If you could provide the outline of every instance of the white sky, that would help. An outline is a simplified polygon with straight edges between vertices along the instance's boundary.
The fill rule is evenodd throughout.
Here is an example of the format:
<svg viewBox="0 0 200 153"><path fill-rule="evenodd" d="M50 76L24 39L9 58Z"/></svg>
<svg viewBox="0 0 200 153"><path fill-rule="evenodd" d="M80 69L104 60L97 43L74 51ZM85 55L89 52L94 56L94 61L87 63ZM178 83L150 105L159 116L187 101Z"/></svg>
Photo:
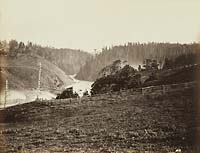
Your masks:
<svg viewBox="0 0 200 153"><path fill-rule="evenodd" d="M100 49L105 46L121 44L128 42L147 42L151 41L160 42L179 42L184 43L197 41L200 31L200 0L0 0L0 39L14 39L21 40L25 42L30 41L43 45L47 45L57 47L82 49L87 51L91 51L94 49Z"/></svg>

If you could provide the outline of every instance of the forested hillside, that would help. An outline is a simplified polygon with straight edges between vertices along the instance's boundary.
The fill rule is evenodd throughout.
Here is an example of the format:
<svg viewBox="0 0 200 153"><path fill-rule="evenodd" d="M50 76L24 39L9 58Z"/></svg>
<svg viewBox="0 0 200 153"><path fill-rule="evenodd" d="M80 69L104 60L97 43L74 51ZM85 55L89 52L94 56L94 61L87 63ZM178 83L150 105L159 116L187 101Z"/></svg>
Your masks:
<svg viewBox="0 0 200 153"><path fill-rule="evenodd" d="M157 60L160 64L162 66L166 58L173 59L180 55L184 54L195 53L199 51L200 49L199 44L194 43L192 44L181 44L175 43L177 44L167 43L149 43L145 44L135 43L128 43L128 44L110 47L108 49L107 47L102 49L102 52L92 59L92 58L88 61L86 63L81 69L79 73L75 76L79 79L88 80L95 80L98 76L99 71L106 66L111 64L113 61L120 60L125 60L127 61L129 65L133 66L134 68L138 68L138 65L142 65L144 60L147 59L153 59Z"/></svg>

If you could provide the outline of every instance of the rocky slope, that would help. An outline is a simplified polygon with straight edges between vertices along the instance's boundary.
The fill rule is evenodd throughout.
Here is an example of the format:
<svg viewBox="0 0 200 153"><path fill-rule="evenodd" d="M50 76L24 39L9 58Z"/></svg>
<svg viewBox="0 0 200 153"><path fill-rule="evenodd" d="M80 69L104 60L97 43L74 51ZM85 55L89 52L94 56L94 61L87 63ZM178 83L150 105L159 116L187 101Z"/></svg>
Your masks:
<svg viewBox="0 0 200 153"><path fill-rule="evenodd" d="M98 74L98 78L106 77L106 76L110 75L114 75L115 74L120 70L127 64L128 64L127 61L115 60L117 61L115 61L111 64L103 68Z"/></svg>

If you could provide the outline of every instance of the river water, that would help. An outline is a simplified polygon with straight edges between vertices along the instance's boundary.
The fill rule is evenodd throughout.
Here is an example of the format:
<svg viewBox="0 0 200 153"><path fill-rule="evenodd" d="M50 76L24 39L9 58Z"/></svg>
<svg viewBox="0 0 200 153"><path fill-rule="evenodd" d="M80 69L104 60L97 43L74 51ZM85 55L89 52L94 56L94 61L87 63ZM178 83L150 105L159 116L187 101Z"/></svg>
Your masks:
<svg viewBox="0 0 200 153"><path fill-rule="evenodd" d="M43 100L50 100L56 98L56 95L46 90L47 91L39 91L38 93L38 90L8 90L8 92L6 98L6 107L7 107L20 104L31 102L35 100L36 100L37 97ZM72 87L73 87L74 92L78 93L80 97L84 95L82 94L87 90L90 94L91 86L93 82L80 80L74 79L75 75L70 75L71 79L75 82L65 88ZM0 95L0 108L2 108L4 107L5 99L5 92L1 92Z"/></svg>

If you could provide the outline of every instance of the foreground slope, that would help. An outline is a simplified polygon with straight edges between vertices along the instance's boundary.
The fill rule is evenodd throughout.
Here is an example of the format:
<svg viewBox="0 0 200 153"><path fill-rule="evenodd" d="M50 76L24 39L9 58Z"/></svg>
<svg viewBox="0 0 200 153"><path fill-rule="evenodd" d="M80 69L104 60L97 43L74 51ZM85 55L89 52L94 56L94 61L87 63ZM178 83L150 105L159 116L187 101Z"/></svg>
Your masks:
<svg viewBox="0 0 200 153"><path fill-rule="evenodd" d="M98 152L110 152L109 150L128 152L127 150L154 150L154 152L168 152L180 148L183 150L192 149L198 146L197 142L199 135L198 129L199 123L198 100L197 91L192 88L186 90L159 96L151 95L146 96L134 93L131 91L117 92L112 94L100 95L93 97L89 97L81 99L65 100L57 100L49 102L36 102L8 108L0 112L1 122L1 131L2 135L0 143L0 148L7 150L16 150L22 146L27 150L33 150L40 148L42 153L46 150L54 152L80 152L84 150L88 153L90 148ZM196 148L196 152L198 152L200 148ZM71 151L75 149L77 151Z"/></svg>

